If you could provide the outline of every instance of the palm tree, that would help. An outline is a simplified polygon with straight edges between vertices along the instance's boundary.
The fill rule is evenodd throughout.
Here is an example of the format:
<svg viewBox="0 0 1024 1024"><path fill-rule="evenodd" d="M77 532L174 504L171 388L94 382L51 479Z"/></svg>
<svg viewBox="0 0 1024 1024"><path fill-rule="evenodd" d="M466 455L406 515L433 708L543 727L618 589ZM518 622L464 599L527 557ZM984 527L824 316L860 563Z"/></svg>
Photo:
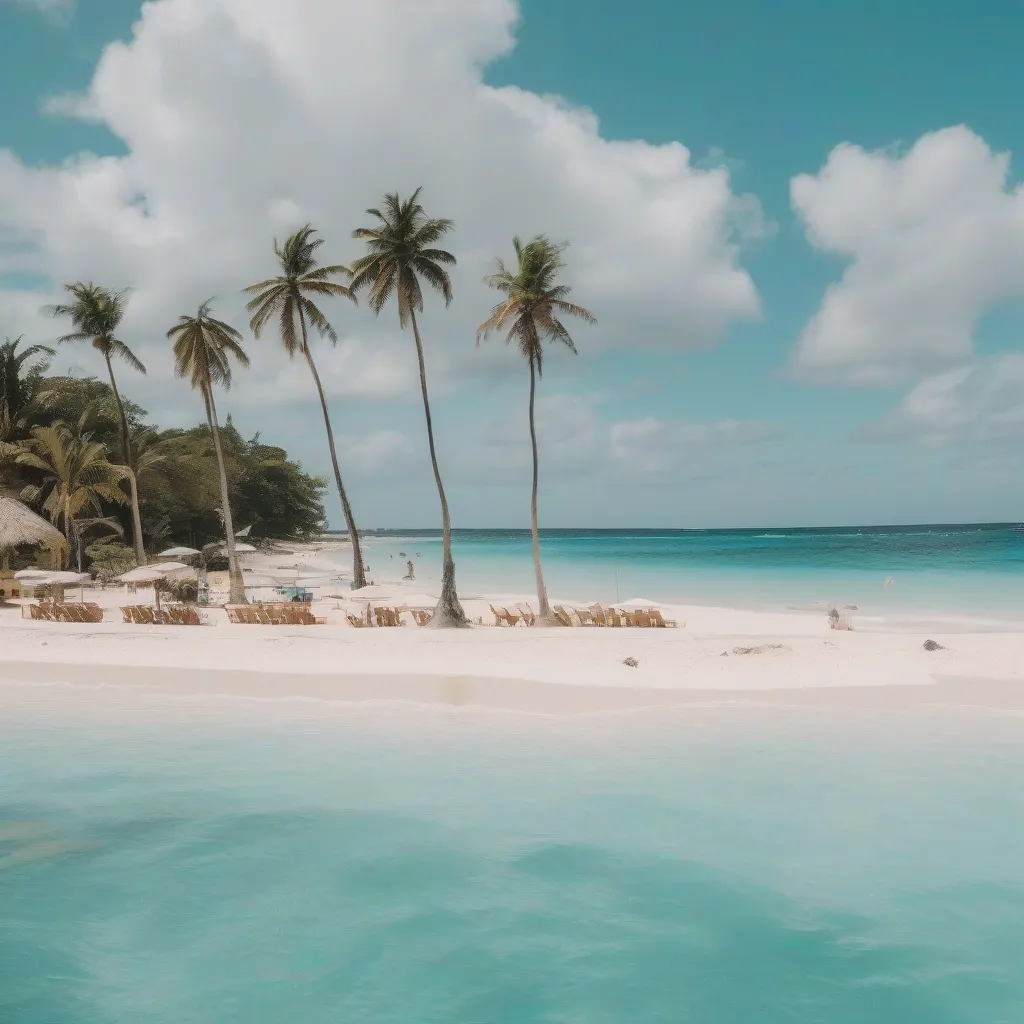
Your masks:
<svg viewBox="0 0 1024 1024"><path fill-rule="evenodd" d="M14 442L27 425L26 417L32 408L38 391L39 384L50 363L50 359L55 353L52 348L39 344L31 345L19 350L23 335L13 340L8 338L0 347L0 443ZM38 355L43 357L32 362Z"/></svg>
<svg viewBox="0 0 1024 1024"><path fill-rule="evenodd" d="M51 426L34 428L30 439L22 443L16 462L43 475L40 485L27 485L22 493L23 499L30 502L41 502L43 510L63 533L80 571L82 560L81 536L87 526L105 525L119 532L120 528L116 521L102 516L102 501L125 504L130 500L120 486L130 473L125 467L110 464L105 446L92 440L89 434L76 434L61 423ZM93 517L83 518L83 512L93 512Z"/></svg>
<svg viewBox="0 0 1024 1024"><path fill-rule="evenodd" d="M421 278L444 297L447 307L452 301L451 281L445 267L455 265L456 259L451 253L435 246L453 226L452 220L427 218L419 201L421 189L416 189L408 199L402 200L397 193L387 194L383 201L383 212L373 207L366 212L377 221L376 226L354 230L352 237L366 241L369 253L352 263L351 291L369 288L369 306L378 316L393 295L396 299L401 329L411 324L415 343L431 463L441 505L443 533L443 559L441 595L431 622L440 627L460 627L469 625L457 594L451 544L451 526L448 506L437 462L427 384L423 348L416 316L424 307Z"/></svg>
<svg viewBox="0 0 1024 1024"><path fill-rule="evenodd" d="M220 478L221 495L229 568L230 592L229 601L234 604L246 603L244 580L238 565L225 466L220 439L220 432L213 392L215 384L229 389L232 382L231 357L242 367L248 367L250 360L241 345L241 334L231 326L210 316L211 299L201 305L195 316L180 316L177 324L167 332L168 339L172 341L177 377L189 377L192 388L200 391L204 401L208 422L213 438Z"/></svg>
<svg viewBox="0 0 1024 1024"><path fill-rule="evenodd" d="M571 289L556 282L565 265L563 253L566 246L553 244L544 236L537 236L525 245L518 236L513 241L517 265L510 270L499 258L496 272L484 279L486 284L506 297L495 306L489 319L480 326L477 335L478 344L493 331L507 331L506 342L516 344L528 362L530 372L529 424L532 452L531 522L534 563L541 620L547 623L554 622L543 577L540 552L538 518L538 449L535 422L536 379L542 376L543 340L561 342L573 352L577 351L569 332L558 318L559 314L574 316L592 324L597 322L590 310L566 301Z"/></svg>
<svg viewBox="0 0 1024 1024"><path fill-rule="evenodd" d="M283 246L274 241L274 252L279 264L280 275L249 286L243 292L255 296L246 306L252 314L251 328L256 339L273 319L277 323L283 345L291 359L299 352L306 361L316 386L321 406L335 478L353 552L353 590L365 587L366 581L360 541L351 506L342 480L331 422L322 384L309 347L307 322L334 345L338 340L336 331L310 296L355 298L352 290L330 279L337 276L350 277L352 273L343 265L319 266L315 257L323 241L311 225L307 224L287 238Z"/></svg>
<svg viewBox="0 0 1024 1024"><path fill-rule="evenodd" d="M74 302L46 307L44 311L55 317L69 317L74 330L58 339L60 343L79 341L90 341L92 345L104 358L119 417L122 449L121 456L130 486L133 523L133 538L137 562L141 566L146 564L136 477L131 469L132 459L128 422L113 370L112 360L115 356L142 374L147 372L145 366L116 334L124 317L126 302L126 291L114 292L90 282L77 282L63 286L73 297Z"/></svg>

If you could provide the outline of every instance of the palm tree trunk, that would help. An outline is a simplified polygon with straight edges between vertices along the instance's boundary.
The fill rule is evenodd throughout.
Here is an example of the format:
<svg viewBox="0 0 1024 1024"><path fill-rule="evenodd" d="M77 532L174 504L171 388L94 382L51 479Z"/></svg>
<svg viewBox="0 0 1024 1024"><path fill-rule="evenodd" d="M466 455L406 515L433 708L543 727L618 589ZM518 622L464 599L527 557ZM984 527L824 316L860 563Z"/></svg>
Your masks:
<svg viewBox="0 0 1024 1024"><path fill-rule="evenodd" d="M550 607L542 570L539 537L538 512L538 450L535 421L536 368L532 356L529 361L530 369L529 424L532 452L531 527L534 565L539 607L539 621L545 625L553 625L555 621Z"/></svg>
<svg viewBox="0 0 1024 1024"><path fill-rule="evenodd" d="M80 554L77 554L77 547L75 540L77 536L70 510L70 501L65 499L64 506L64 532L68 545L68 563L69 569L72 564L78 564L80 567Z"/></svg>
<svg viewBox="0 0 1024 1024"><path fill-rule="evenodd" d="M299 304L299 315L303 345L303 352L316 386L322 410L334 474L353 552L353 574L352 589L359 589L366 586L365 572L359 537L350 503L343 485L329 412L320 378L308 346L307 328L301 304Z"/></svg>
<svg viewBox="0 0 1024 1024"><path fill-rule="evenodd" d="M203 389L208 421L213 437L219 472L229 568L229 602L234 605L247 603L243 576L239 568L235 548L234 530L229 498L227 477L219 435L219 426L212 392L208 386Z"/></svg>
<svg viewBox="0 0 1024 1024"><path fill-rule="evenodd" d="M465 627L469 624L458 597L455 582L455 570L451 544L451 528L449 510L437 462L428 393L423 349L414 310L410 310L417 355L421 390L424 407L431 463L441 505L443 533L443 558L441 595L431 620L431 625L443 628L449 627Z"/></svg>
<svg viewBox="0 0 1024 1024"><path fill-rule="evenodd" d="M144 548L136 477L132 465L132 454L127 420L122 401L116 382L109 353L104 353L110 381L118 411L122 446L122 456L130 484L133 527L133 539L137 564L142 567L147 564Z"/></svg>

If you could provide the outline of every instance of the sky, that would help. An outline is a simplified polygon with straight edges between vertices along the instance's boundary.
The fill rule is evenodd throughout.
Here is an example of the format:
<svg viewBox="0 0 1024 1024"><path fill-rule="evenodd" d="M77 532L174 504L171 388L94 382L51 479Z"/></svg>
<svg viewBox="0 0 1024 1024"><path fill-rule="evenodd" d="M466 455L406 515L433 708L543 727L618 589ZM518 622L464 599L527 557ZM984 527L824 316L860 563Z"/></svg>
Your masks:
<svg viewBox="0 0 1024 1024"><path fill-rule="evenodd" d="M0 0L0 335L52 342L61 330L39 313L66 282L85 279L132 291L123 336L149 368L145 377L122 365L118 384L163 427L199 421L201 401L175 376L165 330L212 295L217 314L243 330L253 366L218 403L243 433L285 446L310 472L331 473L313 380L272 334L251 338L240 288L274 273L273 243L308 220L323 234L325 260L346 263L362 252L351 234L386 192L422 188L427 213L456 221L446 244L457 257L452 306L429 296L422 323L439 456L456 528L529 526L528 367L499 337L475 346L475 331L496 301L482 278L512 252L512 236L542 233L567 242L565 281L599 324L568 323L579 353L549 349L538 397L542 525L554 527L735 527L1007 521L1024 520L1024 199L1013 157L1024 152L1018 41L1024 32L1024 10L998 0L774 0L636 0L209 0ZM380 315L340 299L326 307L340 342L314 341L357 524L368 529L438 525L412 341L392 307ZM64 346L54 368L99 376L94 351ZM333 525L342 523L332 485L326 502Z"/></svg>

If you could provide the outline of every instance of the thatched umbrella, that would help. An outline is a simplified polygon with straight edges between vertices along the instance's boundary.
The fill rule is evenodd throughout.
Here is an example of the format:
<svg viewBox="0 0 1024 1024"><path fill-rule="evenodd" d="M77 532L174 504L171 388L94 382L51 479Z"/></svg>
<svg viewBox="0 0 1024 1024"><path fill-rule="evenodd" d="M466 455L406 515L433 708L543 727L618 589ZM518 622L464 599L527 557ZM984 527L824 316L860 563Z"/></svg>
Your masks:
<svg viewBox="0 0 1024 1024"><path fill-rule="evenodd" d="M42 546L51 550L64 551L67 546L66 539L52 524L32 511L20 501L0 493L0 568L8 571L10 551L24 545Z"/></svg>

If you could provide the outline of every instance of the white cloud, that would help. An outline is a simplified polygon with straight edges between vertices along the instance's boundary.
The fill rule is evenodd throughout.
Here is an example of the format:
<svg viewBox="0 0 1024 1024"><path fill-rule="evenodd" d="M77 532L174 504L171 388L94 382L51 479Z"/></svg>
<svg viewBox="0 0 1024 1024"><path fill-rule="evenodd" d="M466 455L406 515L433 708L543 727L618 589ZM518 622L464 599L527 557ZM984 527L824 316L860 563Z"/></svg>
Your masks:
<svg viewBox="0 0 1024 1024"><path fill-rule="evenodd" d="M67 19L74 7L74 0L0 0L0 4L5 3L12 5L36 9L55 21L62 22Z"/></svg>
<svg viewBox="0 0 1024 1024"><path fill-rule="evenodd" d="M610 429L610 449L612 457L622 463L647 473L669 473L677 470L685 460L689 460L694 449L716 449L749 446L776 439L781 435L781 428L775 424L759 421L743 421L731 419L710 422L672 421L650 417L640 420L615 423Z"/></svg>
<svg viewBox="0 0 1024 1024"><path fill-rule="evenodd" d="M349 235L384 191L423 186L427 211L456 219L450 245L460 259L451 311L434 301L423 320L432 382L439 392L464 376L463 363L484 367L503 357L472 352L473 332L494 301L479 282L495 255L508 255L512 234L541 231L572 240L570 282L602 322L586 332L585 345L692 347L712 343L733 319L758 315L758 294L739 261L739 244L761 226L757 200L732 194L726 168L695 169L683 145L605 140L592 113L515 88L490 88L482 83L482 66L511 50L518 8L511 0L395 0L386 4L339 0L162 0L144 5L131 40L108 45L86 96L55 100L56 109L99 120L125 143L126 156L102 158L82 155L56 167L29 167L0 150L0 237L32 248L16 262L60 282L82 278L134 288L124 334L150 368L148 382L133 380L130 389L144 404L167 400L171 366L162 335L179 314L218 294L217 313L239 326L246 322L239 288L274 271L270 240L310 217L326 236L324 258L345 262L360 251ZM329 310L343 340L336 359L317 349L330 394L393 395L398 388L416 400L410 341L399 334L392 310L377 323L366 311L342 302ZM254 369L236 384L238 402L248 388L261 404L294 398L304 382L269 339L254 348ZM7 331L45 337L57 333L27 310L52 299L48 294L0 294L0 309L19 311Z"/></svg>
<svg viewBox="0 0 1024 1024"><path fill-rule="evenodd" d="M851 261L840 280L829 288L819 310L801 335L795 357L798 370L859 383L881 382L963 361L973 354L972 333L981 314L1003 300L1024 294L1024 194L1019 187L1008 187L1009 154L995 152L967 127L959 126L924 135L904 154L891 149L869 152L848 143L836 147L819 173L798 175L791 182L791 201L813 246Z"/></svg>
<svg viewBox="0 0 1024 1024"><path fill-rule="evenodd" d="M912 389L892 415L867 429L866 434L871 439L917 439L936 446L960 441L992 443L1002 441L1024 442L1024 353L1005 353L999 356L938 374L925 379Z"/></svg>

